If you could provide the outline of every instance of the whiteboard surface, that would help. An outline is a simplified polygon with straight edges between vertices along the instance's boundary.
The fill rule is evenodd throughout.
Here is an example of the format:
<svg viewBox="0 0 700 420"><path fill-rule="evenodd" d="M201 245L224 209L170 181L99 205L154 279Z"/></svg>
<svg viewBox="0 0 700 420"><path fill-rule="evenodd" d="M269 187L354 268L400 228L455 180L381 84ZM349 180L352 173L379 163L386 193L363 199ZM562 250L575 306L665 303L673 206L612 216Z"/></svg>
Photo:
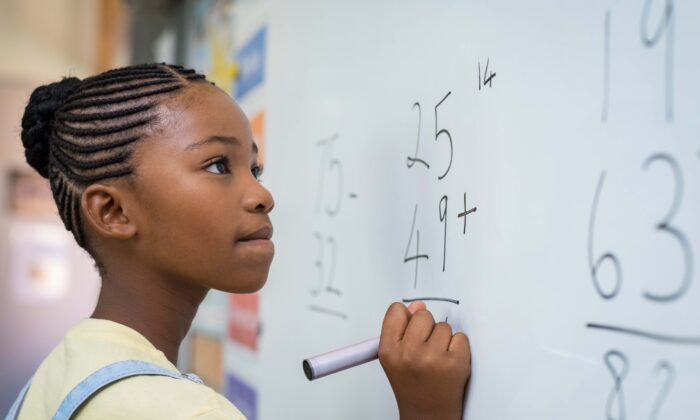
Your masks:
<svg viewBox="0 0 700 420"><path fill-rule="evenodd" d="M699 3L675 1L352 1L238 2L236 19L239 43L260 24L267 25L268 44L264 102L267 109L266 185L275 195L274 225L277 254L261 299L263 326L259 358L260 419L398 418L391 389L377 361L309 384L301 371L301 359L378 335L384 312L391 301L424 296L456 299L460 303L428 302L433 312L470 336L474 362L465 419L689 419L698 417L700 297L695 258L700 250L700 117ZM423 159L431 168L417 162L408 168L408 157ZM474 207L478 209L464 218L457 215ZM226 365L246 363L231 356Z"/></svg>

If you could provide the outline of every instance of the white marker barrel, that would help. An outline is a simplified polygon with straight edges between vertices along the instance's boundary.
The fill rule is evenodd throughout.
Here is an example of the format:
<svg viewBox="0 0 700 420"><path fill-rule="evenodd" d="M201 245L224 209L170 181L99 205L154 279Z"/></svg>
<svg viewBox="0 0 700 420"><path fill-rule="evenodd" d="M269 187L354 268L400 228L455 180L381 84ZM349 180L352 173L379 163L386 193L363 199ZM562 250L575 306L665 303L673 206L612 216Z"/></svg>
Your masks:
<svg viewBox="0 0 700 420"><path fill-rule="evenodd" d="M374 360L378 358L379 342L379 336L365 341L307 359L303 360L303 369L307 379L313 380Z"/></svg>

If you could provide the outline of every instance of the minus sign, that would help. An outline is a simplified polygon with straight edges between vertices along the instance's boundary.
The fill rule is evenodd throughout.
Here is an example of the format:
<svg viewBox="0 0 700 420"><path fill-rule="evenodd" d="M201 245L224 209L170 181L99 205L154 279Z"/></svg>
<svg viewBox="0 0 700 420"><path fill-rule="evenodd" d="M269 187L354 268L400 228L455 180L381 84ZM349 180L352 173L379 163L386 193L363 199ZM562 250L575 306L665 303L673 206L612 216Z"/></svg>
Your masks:
<svg viewBox="0 0 700 420"><path fill-rule="evenodd" d="M418 297L414 298L406 298L402 299L403 303L409 303L415 301L438 301L447 302L459 305L459 300L455 299L440 297Z"/></svg>
<svg viewBox="0 0 700 420"><path fill-rule="evenodd" d="M316 305L310 305L309 308L312 311L328 315L331 315L339 318L346 319L348 318L347 314L328 308Z"/></svg>
<svg viewBox="0 0 700 420"><path fill-rule="evenodd" d="M350 193L349 196L349 198L353 198L351 199L357 198L357 194L355 193Z"/></svg>

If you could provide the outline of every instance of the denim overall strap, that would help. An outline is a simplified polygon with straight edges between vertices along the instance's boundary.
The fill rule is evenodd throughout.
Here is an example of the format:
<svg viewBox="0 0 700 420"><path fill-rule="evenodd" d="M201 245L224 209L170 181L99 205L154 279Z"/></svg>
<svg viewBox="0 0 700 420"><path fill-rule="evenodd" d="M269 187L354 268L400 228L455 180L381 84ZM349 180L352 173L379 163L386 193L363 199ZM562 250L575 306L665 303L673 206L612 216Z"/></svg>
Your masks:
<svg viewBox="0 0 700 420"><path fill-rule="evenodd" d="M187 379L201 384L202 382L195 374L182 374L169 370L148 362L136 360L125 360L110 364L94 372L73 388L64 399L52 419L55 420L69 420L73 414L89 397L104 387L115 382L128 377L140 375L157 375L166 376L177 379Z"/></svg>
<svg viewBox="0 0 700 420"><path fill-rule="evenodd" d="M16 420L20 408L22 404L31 383L32 379L30 378L26 385L21 390L19 395L12 405L8 413L5 418L5 420Z"/></svg>

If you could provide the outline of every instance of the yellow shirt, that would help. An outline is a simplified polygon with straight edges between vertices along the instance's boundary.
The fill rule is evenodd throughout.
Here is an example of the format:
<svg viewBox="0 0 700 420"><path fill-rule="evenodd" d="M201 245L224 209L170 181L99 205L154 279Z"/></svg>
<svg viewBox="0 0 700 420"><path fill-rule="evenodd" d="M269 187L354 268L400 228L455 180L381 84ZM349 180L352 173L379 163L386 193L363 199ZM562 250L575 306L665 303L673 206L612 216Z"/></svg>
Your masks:
<svg viewBox="0 0 700 420"><path fill-rule="evenodd" d="M66 333L63 339L42 363L35 374L21 409L19 420L51 419L61 402L71 389L96 370L116 361L131 359L146 361L178 373L177 368L141 334L126 326L112 321L96 319L83 319ZM77 420L96 419L225 419L245 420L244 416L229 401L209 387L184 379L175 379L163 376L142 375L123 379L100 390L77 411L72 418Z"/></svg>

